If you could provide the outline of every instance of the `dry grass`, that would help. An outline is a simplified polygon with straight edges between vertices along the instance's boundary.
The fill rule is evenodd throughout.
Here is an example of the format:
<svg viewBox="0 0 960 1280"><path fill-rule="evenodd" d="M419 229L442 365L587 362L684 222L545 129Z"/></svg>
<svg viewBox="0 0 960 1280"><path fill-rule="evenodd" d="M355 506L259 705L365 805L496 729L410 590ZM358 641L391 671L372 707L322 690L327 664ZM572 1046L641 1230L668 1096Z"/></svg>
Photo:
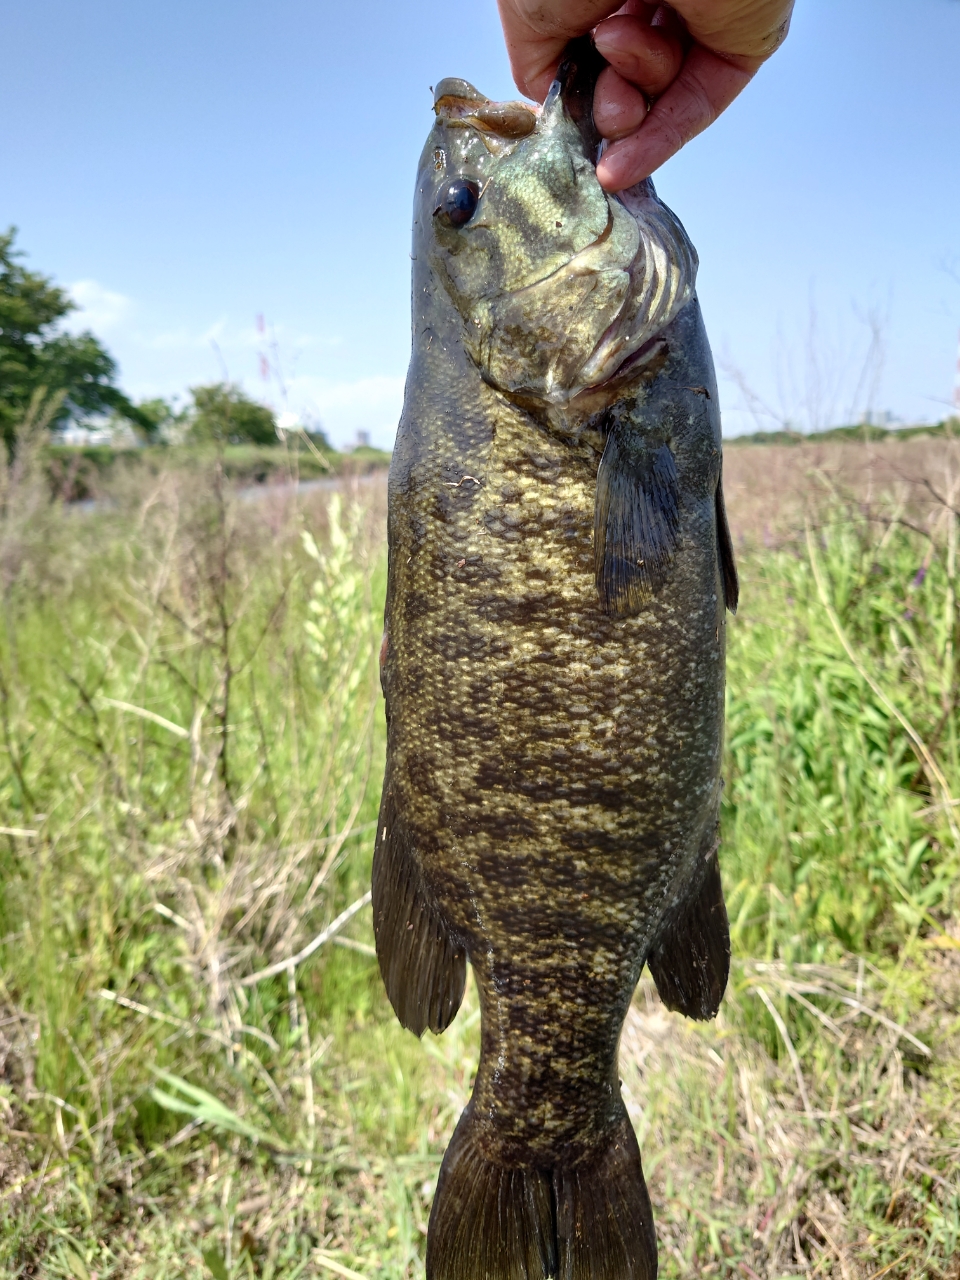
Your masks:
<svg viewBox="0 0 960 1280"><path fill-rule="evenodd" d="M878 504L887 515L899 509L924 519L943 515L944 477L954 458L956 442L947 437L917 436L901 441L889 438L873 443L821 443L812 438L793 445L751 445L728 441L724 450L724 486L736 545L740 549L777 546L802 533L805 518L813 512L827 512L839 501L854 499L868 509Z"/></svg>
<svg viewBox="0 0 960 1280"><path fill-rule="evenodd" d="M663 1273L672 1276L736 1274L747 1276L831 1275L867 1280L890 1263L887 1274L908 1275L949 1275L960 1245L956 1171L960 1139L947 1092L936 1098L918 1067L928 1056L916 1047L924 1042L883 1014L884 981L853 961L843 966L747 963L738 964L724 1010L714 1027L698 1028L666 1013L645 986L629 1015L621 1052L621 1072L635 1106L634 1119L642 1139L660 1233ZM744 1032L743 1003L764 999L784 1009L790 997L815 1004L823 1032L818 1043L793 1045L780 1018L786 1052L776 1061ZM956 1052L956 1046L936 1037L934 1053Z"/></svg>

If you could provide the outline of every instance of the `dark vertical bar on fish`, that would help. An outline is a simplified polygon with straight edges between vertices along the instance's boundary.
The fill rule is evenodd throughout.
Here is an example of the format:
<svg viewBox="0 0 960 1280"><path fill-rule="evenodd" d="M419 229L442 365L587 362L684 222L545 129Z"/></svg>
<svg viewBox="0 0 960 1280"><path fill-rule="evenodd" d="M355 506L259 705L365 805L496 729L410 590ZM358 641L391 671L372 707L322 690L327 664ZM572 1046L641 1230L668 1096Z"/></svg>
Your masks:
<svg viewBox="0 0 960 1280"><path fill-rule="evenodd" d="M637 1143L620 1095L616 1058L621 1025L645 962L666 1004L698 1019L715 1015L728 977L729 939L717 860L725 648L724 607L736 608L737 578L722 499L720 425L715 374L695 292L697 257L680 223L646 183L615 197L601 191L590 102L599 61L589 42L576 42L540 112L519 103L493 103L460 79L437 85L435 123L421 158L415 200L412 358L390 479L388 600L381 666L388 721L388 757L374 867L374 919L383 981L400 1020L415 1033L443 1031L460 1007L468 958L478 983L482 1016L481 1055L474 1090L445 1155L430 1221L427 1251L428 1280L648 1280L656 1274L656 1239Z"/></svg>

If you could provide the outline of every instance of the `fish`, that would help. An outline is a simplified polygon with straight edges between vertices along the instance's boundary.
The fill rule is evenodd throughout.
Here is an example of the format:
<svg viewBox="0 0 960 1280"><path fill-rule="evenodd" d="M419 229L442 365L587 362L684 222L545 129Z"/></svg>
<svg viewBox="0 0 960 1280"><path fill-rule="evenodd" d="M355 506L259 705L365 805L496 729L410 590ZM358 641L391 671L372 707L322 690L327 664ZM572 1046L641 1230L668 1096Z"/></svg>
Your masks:
<svg viewBox="0 0 960 1280"><path fill-rule="evenodd" d="M729 973L730 943L718 861L724 702L725 611L737 609L738 581L722 490L721 431L715 371L696 293L697 255L680 221L657 197L651 180L612 196L596 180L599 140L590 104L601 60L589 40L573 43L542 107L490 101L463 79L447 78L434 88L434 122L419 163L414 204L411 361L388 483L388 585L380 665L387 720L387 758L371 877L376 950L387 995L401 1023L417 1035L444 1032L462 1003L469 962L481 1009L480 1055L473 1090L443 1158L427 1230L427 1280L651 1280L657 1272L656 1234L637 1141L621 1095L617 1059L621 1027L645 964L666 1007L700 1020L716 1015Z"/></svg>

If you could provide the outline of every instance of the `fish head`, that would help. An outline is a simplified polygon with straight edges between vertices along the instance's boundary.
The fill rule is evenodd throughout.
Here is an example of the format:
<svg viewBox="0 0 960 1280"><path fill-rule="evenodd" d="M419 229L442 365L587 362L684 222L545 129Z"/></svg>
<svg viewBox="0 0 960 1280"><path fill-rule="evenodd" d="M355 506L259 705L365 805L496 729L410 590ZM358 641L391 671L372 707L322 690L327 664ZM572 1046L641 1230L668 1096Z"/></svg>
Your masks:
<svg viewBox="0 0 960 1280"><path fill-rule="evenodd" d="M463 80L443 80L435 90L436 122L423 153L418 185L416 257L424 256L461 317L463 344L486 381L511 396L557 406L639 364L651 352L653 340L694 294L697 256L680 222L657 198L649 181L616 196L603 191L596 177L597 143L584 85L569 63L560 72L540 110L523 103L493 103Z"/></svg>

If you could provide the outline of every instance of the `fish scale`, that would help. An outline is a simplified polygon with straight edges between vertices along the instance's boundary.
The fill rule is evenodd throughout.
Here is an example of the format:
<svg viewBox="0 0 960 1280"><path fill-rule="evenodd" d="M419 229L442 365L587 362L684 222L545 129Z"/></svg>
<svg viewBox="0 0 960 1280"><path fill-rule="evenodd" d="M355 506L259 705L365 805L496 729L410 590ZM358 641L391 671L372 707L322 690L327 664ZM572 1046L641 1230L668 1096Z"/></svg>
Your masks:
<svg viewBox="0 0 960 1280"><path fill-rule="evenodd" d="M415 218L413 355L389 483L389 579L381 669L388 719L387 766L374 866L374 924L386 989L404 1026L441 1032L457 1011L469 959L481 999L481 1052L473 1093L444 1158L427 1236L428 1280L640 1280L656 1273L655 1234L636 1141L619 1093L617 1048L622 1022L644 963L649 964L666 1003L696 1017L713 1016L725 983L729 944L716 858L723 720L724 604L735 604L736 578L722 504L720 434L713 367L693 286L696 257L680 225L646 185L622 201L601 192L571 102L588 58L580 54L528 128L520 104L490 104L461 80L438 85L438 118L421 160ZM581 306L591 273L641 282ZM629 218L632 234L597 234L599 200L615 228ZM504 265L521 222L523 268ZM581 301L558 320L568 289ZM513 132L496 140L490 131L504 119ZM501 211L513 219L497 242Z"/></svg>

